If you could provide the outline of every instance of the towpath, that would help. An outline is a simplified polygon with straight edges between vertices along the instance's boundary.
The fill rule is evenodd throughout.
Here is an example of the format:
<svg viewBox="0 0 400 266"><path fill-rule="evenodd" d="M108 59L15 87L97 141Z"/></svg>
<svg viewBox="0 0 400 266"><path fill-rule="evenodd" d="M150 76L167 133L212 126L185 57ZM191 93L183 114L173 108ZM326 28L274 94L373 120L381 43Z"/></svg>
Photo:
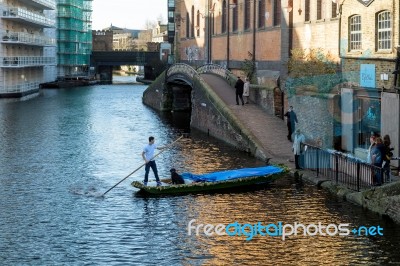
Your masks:
<svg viewBox="0 0 400 266"><path fill-rule="evenodd" d="M294 156L292 152L292 143L287 140L287 129L286 122L275 116L269 114L260 107L250 101L250 104L240 105L236 105L235 93L235 89L228 84L224 78L211 74L202 74L201 76L215 92L225 103L231 111L249 131L251 131L261 145L262 150L268 158L272 158L270 162L275 163L283 163L294 169Z"/></svg>

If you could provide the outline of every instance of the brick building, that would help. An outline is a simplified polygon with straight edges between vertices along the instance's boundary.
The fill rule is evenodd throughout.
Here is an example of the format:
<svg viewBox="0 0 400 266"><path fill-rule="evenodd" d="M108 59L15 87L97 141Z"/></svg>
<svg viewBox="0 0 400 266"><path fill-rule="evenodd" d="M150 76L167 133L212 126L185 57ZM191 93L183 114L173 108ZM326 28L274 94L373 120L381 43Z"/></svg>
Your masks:
<svg viewBox="0 0 400 266"><path fill-rule="evenodd" d="M113 49L113 32L110 30L93 30L92 33L93 47L93 51L112 51Z"/></svg>
<svg viewBox="0 0 400 266"><path fill-rule="evenodd" d="M200 0L195 2L188 0L176 1L176 27L178 34L176 41L176 53L180 62L184 62L196 66L211 62L227 67L237 74L241 74L242 65L245 60L249 60L255 63L258 77L261 84L267 79L272 79L276 83L282 68L281 62L287 60L289 51L286 43L282 42L282 38L288 33L284 15L280 14L281 0L261 0L257 1L251 0L245 0L231 1L229 5L227 0L214 1Z"/></svg>

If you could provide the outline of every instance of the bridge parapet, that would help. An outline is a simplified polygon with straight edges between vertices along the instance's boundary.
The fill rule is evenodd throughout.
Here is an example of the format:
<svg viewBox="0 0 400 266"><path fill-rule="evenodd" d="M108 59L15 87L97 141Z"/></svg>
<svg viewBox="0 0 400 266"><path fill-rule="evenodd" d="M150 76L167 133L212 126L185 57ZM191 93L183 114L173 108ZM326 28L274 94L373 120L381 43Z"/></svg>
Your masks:
<svg viewBox="0 0 400 266"><path fill-rule="evenodd" d="M233 75L229 70L219 65L215 64L208 64L201 66L198 68L197 69L197 73L201 74L206 73L212 73L222 77L226 79L229 79L230 76Z"/></svg>
<svg viewBox="0 0 400 266"><path fill-rule="evenodd" d="M166 76L167 78L173 75L178 74L184 74L193 79L194 77L194 76L198 75L197 71L192 67L189 65L182 63L178 63L169 67L167 71Z"/></svg>
<svg viewBox="0 0 400 266"><path fill-rule="evenodd" d="M225 68L219 65L215 64L208 64L198 67L200 68L195 69L189 65L184 63L178 63L169 67L166 74L166 79L170 81L170 77L175 76L182 76L182 75L186 76L192 80L196 77L201 80L200 74L204 74L209 73L215 74L227 80L227 81L231 86L234 85L237 80L237 78L232 72ZM190 84L192 82L187 82Z"/></svg>

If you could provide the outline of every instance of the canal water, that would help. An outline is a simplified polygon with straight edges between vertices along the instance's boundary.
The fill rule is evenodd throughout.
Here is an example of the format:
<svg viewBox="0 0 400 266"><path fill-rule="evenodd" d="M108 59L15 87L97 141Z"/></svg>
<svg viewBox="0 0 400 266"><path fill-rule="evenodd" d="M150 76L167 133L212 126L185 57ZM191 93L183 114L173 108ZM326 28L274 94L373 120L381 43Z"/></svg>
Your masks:
<svg viewBox="0 0 400 266"><path fill-rule="evenodd" d="M103 197L99 196L143 163L140 153L151 134L159 145L171 143L184 132L190 134L156 159L161 177L167 177L171 166L179 171L200 173L233 168L259 166L263 163L202 133L189 129L187 116L179 113L162 115L142 104L142 94L147 86L135 84L114 84L70 89L42 90L39 96L28 100L0 100L0 265L273 265L357 265L384 265L400 263L398 248L400 237L399 226L330 195L324 191L290 177L284 178L269 186L255 191L190 195L175 197L144 198L138 195L129 182L144 179L142 168ZM250 240L249 227L240 235L233 236L205 233L200 224L212 226L235 224L289 225L329 225L332 234L341 223L352 229L361 226L383 228L383 235L366 236L364 231L360 234L303 236L302 231L283 240L281 236L256 235ZM189 234L188 223L193 226Z"/></svg>

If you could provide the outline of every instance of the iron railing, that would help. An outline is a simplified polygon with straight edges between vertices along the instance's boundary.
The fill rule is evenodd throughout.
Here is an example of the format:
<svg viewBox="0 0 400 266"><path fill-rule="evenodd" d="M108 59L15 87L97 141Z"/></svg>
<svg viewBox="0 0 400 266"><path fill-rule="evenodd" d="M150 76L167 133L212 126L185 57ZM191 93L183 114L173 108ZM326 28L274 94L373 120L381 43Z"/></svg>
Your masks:
<svg viewBox="0 0 400 266"><path fill-rule="evenodd" d="M326 150L307 144L302 146L304 151L300 157L300 164L302 168L309 170L315 171L318 177L322 177L327 178L350 189L358 191L370 188L376 185L391 182L391 175L389 170L372 165L352 156L351 155L332 150Z"/></svg>

